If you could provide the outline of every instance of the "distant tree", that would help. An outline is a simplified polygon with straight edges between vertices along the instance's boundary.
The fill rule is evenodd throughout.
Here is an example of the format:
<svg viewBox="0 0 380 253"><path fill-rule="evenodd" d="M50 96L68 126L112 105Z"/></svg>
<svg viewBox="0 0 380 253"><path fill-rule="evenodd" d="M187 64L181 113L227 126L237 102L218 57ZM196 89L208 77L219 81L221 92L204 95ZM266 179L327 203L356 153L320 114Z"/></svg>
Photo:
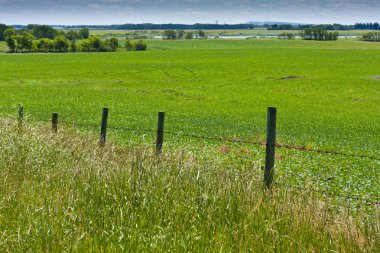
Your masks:
<svg viewBox="0 0 380 253"><path fill-rule="evenodd" d="M72 52L77 52L77 48L75 40L72 40L70 44L69 51Z"/></svg>
<svg viewBox="0 0 380 253"><path fill-rule="evenodd" d="M126 52L127 51L133 51L135 50L134 43L133 44L130 40L126 40L125 45Z"/></svg>
<svg viewBox="0 0 380 253"><path fill-rule="evenodd" d="M282 33L278 35L278 38L283 39L294 39L295 35L292 33Z"/></svg>
<svg viewBox="0 0 380 253"><path fill-rule="evenodd" d="M79 31L79 33L83 39L88 39L90 34L89 31L89 29L87 28L81 28Z"/></svg>
<svg viewBox="0 0 380 253"><path fill-rule="evenodd" d="M185 36L185 39L193 39L194 35L193 32L187 32Z"/></svg>
<svg viewBox="0 0 380 253"><path fill-rule="evenodd" d="M172 30L165 30L163 33L163 39L172 40L178 39L177 38L177 36L176 31Z"/></svg>
<svg viewBox="0 0 380 253"><path fill-rule="evenodd" d="M91 41L88 39L84 39L79 45L79 51L84 52L91 52L92 50Z"/></svg>
<svg viewBox="0 0 380 253"><path fill-rule="evenodd" d="M4 41L5 40L5 36L4 34L5 30L6 30L12 27L10 27L4 24L0 24L0 41Z"/></svg>
<svg viewBox="0 0 380 253"><path fill-rule="evenodd" d="M206 33L202 30L199 30L198 32L199 38L204 39L208 38L207 37Z"/></svg>
<svg viewBox="0 0 380 253"><path fill-rule="evenodd" d="M380 42L380 32L370 32L365 34L364 34L362 38L362 40L367 41Z"/></svg>
<svg viewBox="0 0 380 253"><path fill-rule="evenodd" d="M147 46L145 42L141 40L140 40L136 42L134 46L136 51L145 51L147 48Z"/></svg>
<svg viewBox="0 0 380 253"><path fill-rule="evenodd" d="M43 53L52 52L54 49L54 41L50 39L44 38L37 40L35 46L36 46L35 50L39 52L45 52Z"/></svg>
<svg viewBox="0 0 380 253"><path fill-rule="evenodd" d="M24 31L21 35L17 36L16 37L17 42L18 46L18 50L16 51L21 50L27 52L28 52L32 51L33 47L33 43L34 37L30 32Z"/></svg>
<svg viewBox="0 0 380 253"><path fill-rule="evenodd" d="M81 34L77 31L75 31L71 30L71 31L66 32L65 36L67 39L72 41L73 40L78 40L82 38Z"/></svg>
<svg viewBox="0 0 380 253"><path fill-rule="evenodd" d="M107 49L107 51L116 51L119 45L118 39L114 38L110 38L105 41L105 45Z"/></svg>
<svg viewBox="0 0 380 253"><path fill-rule="evenodd" d="M26 27L29 32L33 34L34 37L38 39L43 38L54 39L59 33L59 31L51 27L46 25L41 25L31 24Z"/></svg>
<svg viewBox="0 0 380 253"><path fill-rule="evenodd" d="M63 36L57 36L54 40L54 49L58 52L67 52L69 51L69 47L70 45L68 39Z"/></svg>
<svg viewBox="0 0 380 253"><path fill-rule="evenodd" d="M4 35L5 39L6 42L10 52L16 52L17 48L17 42L15 36L16 38L16 32L13 28L9 28L4 31Z"/></svg>
<svg viewBox="0 0 380 253"><path fill-rule="evenodd" d="M318 27L316 28L311 28L305 29L305 30L300 32L300 36L305 40L315 40L326 41L337 40L339 35L338 32L328 32L324 29Z"/></svg>
<svg viewBox="0 0 380 253"><path fill-rule="evenodd" d="M184 39L185 37L186 32L183 30L179 30L179 32L178 30L176 34L177 34L176 38L177 36L177 39Z"/></svg>

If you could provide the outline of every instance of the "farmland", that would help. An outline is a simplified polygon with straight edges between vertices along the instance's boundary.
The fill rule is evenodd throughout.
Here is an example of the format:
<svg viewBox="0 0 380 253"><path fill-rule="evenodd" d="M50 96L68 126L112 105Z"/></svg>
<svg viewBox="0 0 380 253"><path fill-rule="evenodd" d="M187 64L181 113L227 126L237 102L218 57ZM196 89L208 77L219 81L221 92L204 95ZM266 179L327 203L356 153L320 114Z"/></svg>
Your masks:
<svg viewBox="0 0 380 253"><path fill-rule="evenodd" d="M77 125L77 131L97 137L102 107L110 108L109 129L109 140L120 147L129 148L144 147L153 143L158 111L166 111L166 131L175 135L165 135L164 151L181 151L190 152L202 159L217 159L224 168L251 171L260 177L262 172L259 168L263 158L263 148L255 145L222 142L186 137L182 133L200 136L231 138L248 141L265 142L266 110L267 106L276 106L278 110L278 143L380 158L380 44L351 40L324 42L293 40L287 41L272 39L251 39L247 40L210 40L176 41L147 40L148 48L147 52L126 52L122 49L113 53L88 53L0 55L0 105L1 119L16 119L18 103L24 104L26 120L38 124L45 124L53 111L59 112L60 120ZM278 149L276 163L276 182L304 187L342 196L356 196L333 199L343 206L366 208L371 212L375 209L368 201L378 202L380 188L379 184L380 164L376 159L314 153L294 150ZM213 181L209 178L213 187L207 195L217 188L217 181ZM153 187L153 181L146 175L148 185ZM192 187L191 180L185 178L185 183ZM248 181L241 181L241 188L245 187ZM33 137L27 136L17 137L26 140ZM222 238L216 238L216 248ZM163 185L168 183L163 179L159 183ZM162 176L158 170L157 178ZM1 43L0 49L6 48ZM80 235L73 233L73 238ZM243 244L241 249L248 249Z"/></svg>

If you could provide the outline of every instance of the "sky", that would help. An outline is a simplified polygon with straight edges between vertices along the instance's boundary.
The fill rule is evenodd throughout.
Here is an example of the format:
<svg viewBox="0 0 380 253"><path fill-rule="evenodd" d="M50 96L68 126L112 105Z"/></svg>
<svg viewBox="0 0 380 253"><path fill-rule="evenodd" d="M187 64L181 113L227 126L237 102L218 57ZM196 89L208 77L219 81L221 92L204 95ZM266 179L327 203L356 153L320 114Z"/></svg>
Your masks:
<svg viewBox="0 0 380 253"><path fill-rule="evenodd" d="M134 23L181 23L185 24L204 23L234 24L255 21L295 22L312 24L319 23L331 23L352 24L358 22L380 22L380 0L247 0L116 0L22 0L0 0L0 23L13 24L32 24L71 25L88 24L100 25Z"/></svg>

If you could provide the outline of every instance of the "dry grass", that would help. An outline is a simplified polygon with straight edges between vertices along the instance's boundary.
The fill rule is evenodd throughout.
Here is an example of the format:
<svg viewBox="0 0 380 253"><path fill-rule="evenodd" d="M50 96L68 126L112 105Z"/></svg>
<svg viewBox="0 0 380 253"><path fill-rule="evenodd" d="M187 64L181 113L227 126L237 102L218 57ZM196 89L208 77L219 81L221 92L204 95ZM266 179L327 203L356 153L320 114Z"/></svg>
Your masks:
<svg viewBox="0 0 380 253"><path fill-rule="evenodd" d="M164 251L199 252L378 252L380 248L379 227L379 212L348 214L331 206L328 199L286 188L275 188L268 192L262 189L260 162L254 162L251 169L240 169L239 163L219 158L202 158L184 148L168 150L158 157L149 145L126 149L112 144L100 149L97 140L67 128L56 135L51 134L49 127L43 125L25 126L21 132L15 122L2 120L0 130L0 196L0 252L108 251L157 252ZM228 149L222 146L216 153L227 153Z"/></svg>

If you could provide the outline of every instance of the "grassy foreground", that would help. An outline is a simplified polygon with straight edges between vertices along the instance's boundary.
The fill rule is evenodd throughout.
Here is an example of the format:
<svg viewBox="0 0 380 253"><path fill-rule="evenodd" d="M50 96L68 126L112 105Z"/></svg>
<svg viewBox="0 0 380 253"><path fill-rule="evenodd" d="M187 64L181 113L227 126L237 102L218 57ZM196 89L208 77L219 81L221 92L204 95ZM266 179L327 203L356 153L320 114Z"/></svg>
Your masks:
<svg viewBox="0 0 380 253"><path fill-rule="evenodd" d="M13 121L1 120L0 137L0 248L0 252L45 252L68 251L80 252L95 251L125 251L138 252L142 251L217 252L378 252L380 248L379 213L371 216L360 213L351 216L343 210L338 211L330 206L328 199L285 188L275 188L269 192L264 192L262 188L260 162L253 163L250 169L242 170L236 162L232 163L220 157L202 158L187 150L168 151L158 157L149 146L125 149L111 144L99 149L97 141L84 134L78 134L72 129L65 129L56 136L52 135L49 128L43 125L27 126L20 132Z"/></svg>

